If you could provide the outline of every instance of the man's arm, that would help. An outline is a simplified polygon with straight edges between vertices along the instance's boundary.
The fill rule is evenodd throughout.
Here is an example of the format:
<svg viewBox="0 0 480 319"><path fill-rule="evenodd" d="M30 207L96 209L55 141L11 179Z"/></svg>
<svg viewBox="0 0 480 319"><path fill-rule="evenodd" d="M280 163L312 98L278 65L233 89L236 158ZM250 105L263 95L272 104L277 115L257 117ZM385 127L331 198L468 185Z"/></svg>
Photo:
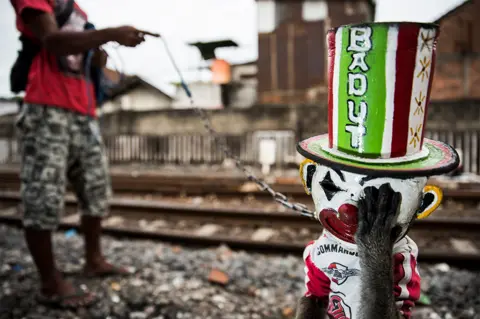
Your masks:
<svg viewBox="0 0 480 319"><path fill-rule="evenodd" d="M87 30L78 32L72 31L63 31L59 29L54 16L52 13L28 7L21 10L21 18L23 21L36 37L49 52L58 55L68 55L81 53L91 49L97 48L106 43L113 41L125 46L134 47L145 41L145 35L159 36L158 34L142 31L130 26L127 26L97 30Z"/></svg>

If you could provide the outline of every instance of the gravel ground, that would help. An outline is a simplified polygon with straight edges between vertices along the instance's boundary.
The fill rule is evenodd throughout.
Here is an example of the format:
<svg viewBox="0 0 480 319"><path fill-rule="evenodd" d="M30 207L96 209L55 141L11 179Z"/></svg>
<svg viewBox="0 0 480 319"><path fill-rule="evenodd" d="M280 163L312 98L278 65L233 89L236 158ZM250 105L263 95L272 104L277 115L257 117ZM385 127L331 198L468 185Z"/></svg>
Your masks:
<svg viewBox="0 0 480 319"><path fill-rule="evenodd" d="M130 265L136 270L136 274L128 278L91 279L83 280L80 275L72 275L72 281L84 283L103 299L90 310L83 309L75 312L52 310L39 305L35 301L35 294L38 288L36 274L31 259L27 253L22 234L19 230L0 225L0 318L43 318L134 318L139 319L150 318L163 319L176 318L292 318L296 300L303 292L303 263L299 256L269 256L232 251L225 247L210 249L194 249L147 241L121 240L105 237L104 242L105 253L111 261L124 265ZM415 318L480 318L474 314L480 311L480 280L478 274L449 268L447 265L420 265L424 288L432 300L435 310L428 308L417 308ZM83 245L81 237L67 233L56 233L55 238L57 259L62 269L73 274L81 269ZM211 270L217 270L215 276L217 283L212 283Z"/></svg>

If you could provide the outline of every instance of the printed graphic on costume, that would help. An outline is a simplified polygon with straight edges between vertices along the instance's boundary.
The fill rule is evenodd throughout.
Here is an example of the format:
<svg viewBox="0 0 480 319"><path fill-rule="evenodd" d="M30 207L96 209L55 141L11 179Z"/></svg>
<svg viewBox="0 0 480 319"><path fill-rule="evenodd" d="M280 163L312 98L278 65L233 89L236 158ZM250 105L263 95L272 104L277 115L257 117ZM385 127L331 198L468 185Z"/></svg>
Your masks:
<svg viewBox="0 0 480 319"><path fill-rule="evenodd" d="M83 69L84 53L79 54L64 56L58 58L58 62L60 70L65 74L69 75L76 76L83 74ZM83 31L87 20L84 13L77 7L75 6L73 11L68 20L65 24L60 30L67 31ZM55 6L55 12L61 12L66 9L66 5L68 0L57 0Z"/></svg>
<svg viewBox="0 0 480 319"><path fill-rule="evenodd" d="M345 295L339 292L331 292L333 293L330 298L329 303L328 310L327 312L329 316L329 318L336 319L351 319L352 317L351 307L345 303L345 302L341 295L345 296Z"/></svg>
<svg viewBox="0 0 480 319"><path fill-rule="evenodd" d="M339 263L333 262L335 263L331 263L328 267L322 268L322 271L331 278L332 281L338 285L342 285L349 277L354 276L359 276L360 274L360 270L358 269L350 269L346 266L343 265Z"/></svg>

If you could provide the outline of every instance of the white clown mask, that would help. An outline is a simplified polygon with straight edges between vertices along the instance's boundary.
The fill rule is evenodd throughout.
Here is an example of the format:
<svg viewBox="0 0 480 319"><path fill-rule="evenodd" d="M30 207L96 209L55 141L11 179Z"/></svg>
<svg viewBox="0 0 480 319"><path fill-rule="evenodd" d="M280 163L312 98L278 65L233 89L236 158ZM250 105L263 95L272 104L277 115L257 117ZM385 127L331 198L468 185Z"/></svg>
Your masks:
<svg viewBox="0 0 480 319"><path fill-rule="evenodd" d="M427 177L396 178L386 177L374 177L335 169L306 160L300 165L300 174L307 194L311 195L315 205L315 218L319 220L325 228L340 239L354 243L354 235L357 228L357 202L363 194L363 189L369 186L379 187L388 182L393 190L400 193L402 197L401 203L397 213L396 224L402 228L398 238L404 237L412 221L416 218L420 219L428 216L440 205L442 198L442 192L438 187L427 185Z"/></svg>

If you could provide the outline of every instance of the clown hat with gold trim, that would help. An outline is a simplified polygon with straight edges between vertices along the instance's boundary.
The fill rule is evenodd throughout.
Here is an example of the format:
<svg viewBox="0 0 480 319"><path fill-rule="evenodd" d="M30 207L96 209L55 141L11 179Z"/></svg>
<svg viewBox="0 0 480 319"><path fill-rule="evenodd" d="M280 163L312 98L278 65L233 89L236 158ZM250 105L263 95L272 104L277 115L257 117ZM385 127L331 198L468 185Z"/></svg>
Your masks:
<svg viewBox="0 0 480 319"><path fill-rule="evenodd" d="M301 155L320 164L356 173L380 176L427 176L443 174L453 170L459 165L459 157L455 150L445 143L424 138L428 107L434 70L438 26L434 24L400 22L398 23L371 23L343 26L329 30L327 35L329 68L328 85L328 134L311 137L299 143L297 149Z"/></svg>

